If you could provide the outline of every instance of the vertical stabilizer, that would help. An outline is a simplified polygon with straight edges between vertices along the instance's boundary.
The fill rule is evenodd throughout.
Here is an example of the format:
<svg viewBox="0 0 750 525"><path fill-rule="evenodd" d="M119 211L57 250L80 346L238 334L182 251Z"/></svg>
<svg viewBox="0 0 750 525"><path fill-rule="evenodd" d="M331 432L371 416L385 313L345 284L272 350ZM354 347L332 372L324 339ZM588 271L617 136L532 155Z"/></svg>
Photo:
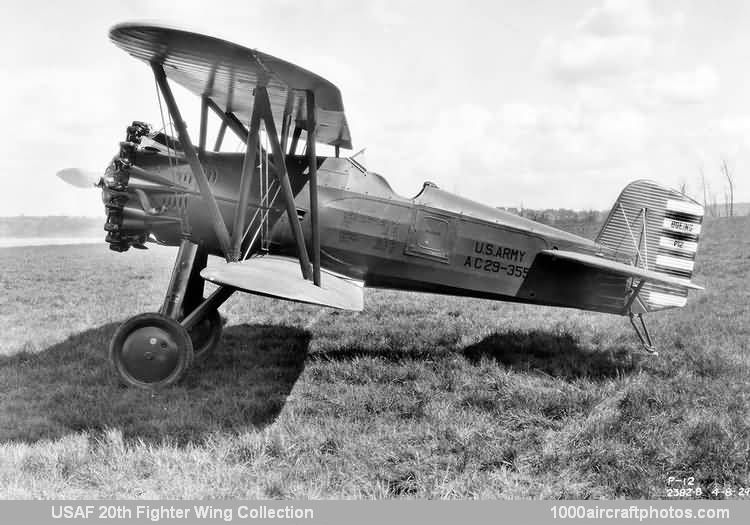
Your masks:
<svg viewBox="0 0 750 525"><path fill-rule="evenodd" d="M675 190L664 187L650 181L640 180L630 184L622 191L597 238L597 242L615 252L617 260L643 268L672 276L689 283L693 273L695 257L700 236L704 210L698 202ZM647 283L640 293L634 308L640 307L644 312L684 306L687 300L688 288L651 283Z"/></svg>

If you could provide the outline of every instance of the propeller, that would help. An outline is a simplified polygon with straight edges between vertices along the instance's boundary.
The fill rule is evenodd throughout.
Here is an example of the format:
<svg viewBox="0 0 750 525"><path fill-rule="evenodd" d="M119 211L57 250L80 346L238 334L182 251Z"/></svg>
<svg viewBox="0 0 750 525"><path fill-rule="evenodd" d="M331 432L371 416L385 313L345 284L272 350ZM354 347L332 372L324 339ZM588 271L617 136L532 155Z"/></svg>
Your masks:
<svg viewBox="0 0 750 525"><path fill-rule="evenodd" d="M98 173L77 168L67 168L58 171L56 175L66 182L76 187L83 188L87 188L98 187L102 178L102 176Z"/></svg>

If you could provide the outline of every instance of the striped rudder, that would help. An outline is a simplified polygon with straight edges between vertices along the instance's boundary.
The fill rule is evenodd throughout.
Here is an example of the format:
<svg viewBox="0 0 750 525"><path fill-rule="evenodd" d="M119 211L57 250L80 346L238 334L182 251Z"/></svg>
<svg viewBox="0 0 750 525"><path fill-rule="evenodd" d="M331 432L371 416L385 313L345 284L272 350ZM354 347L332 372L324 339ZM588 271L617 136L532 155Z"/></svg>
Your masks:
<svg viewBox="0 0 750 525"><path fill-rule="evenodd" d="M618 260L679 278L688 283L692 277L703 216L703 207L692 199L674 190L663 187L653 182L641 180L629 184L621 193L597 238L597 242L614 252L609 254ZM645 311L685 306L687 299L687 288L648 283L643 288L637 301Z"/></svg>

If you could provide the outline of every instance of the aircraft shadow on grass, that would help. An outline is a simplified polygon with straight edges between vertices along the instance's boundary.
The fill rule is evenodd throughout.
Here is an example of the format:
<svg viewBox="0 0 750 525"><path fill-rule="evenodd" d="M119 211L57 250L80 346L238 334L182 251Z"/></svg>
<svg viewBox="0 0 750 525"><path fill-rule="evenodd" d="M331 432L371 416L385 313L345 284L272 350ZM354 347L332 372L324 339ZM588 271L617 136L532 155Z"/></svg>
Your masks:
<svg viewBox="0 0 750 525"><path fill-rule="evenodd" d="M521 372L541 373L570 380L585 378L595 381L618 377L638 369L638 361L627 346L617 346L607 351L588 349L581 345L577 338L568 333L539 330L511 331L493 333L480 341L458 350L470 363L477 365L484 359L492 359L505 366ZM357 358L377 358L392 362L396 362L408 359L438 359L443 351L430 348L418 349L374 349L360 346L347 348L318 351L309 356L313 361L345 361Z"/></svg>
<svg viewBox="0 0 750 525"><path fill-rule="evenodd" d="M40 352L26 352L0 357L0 384L4 399L0 406L0 443L12 440L27 442L57 438L84 430L94 437L111 428L121 430L125 439L138 439L148 442L170 442L178 445L200 440L217 431L238 431L261 428L275 420L303 369L311 334L296 327L265 325L239 325L226 328L221 343L210 357L194 365L179 385L156 392L124 387L118 383L108 361L107 347L118 323L112 323L73 336Z"/></svg>
<svg viewBox="0 0 750 525"><path fill-rule="evenodd" d="M618 346L605 351L584 348L573 334L538 330L531 331L511 331L492 334L478 342L463 349L462 353L471 362L477 364L483 359L492 359L514 370L541 373L570 380L584 378L595 381L618 377L632 372L638 368L638 363L632 354L632 350L625 346Z"/></svg>
<svg viewBox="0 0 750 525"><path fill-rule="evenodd" d="M0 386L6 395L0 406L0 443L12 440L27 442L59 438L74 432L84 431L95 437L110 428L121 430L125 438L157 443L168 442L178 445L201 440L216 431L237 431L262 428L276 420L305 365L311 334L296 327L272 325L233 325L224 331L222 342L208 359L197 364L177 386L154 392L120 386L110 368L106 348L118 323L112 323L73 336L40 352L0 357ZM525 332L512 331L494 334L459 351L470 363L477 364L484 359L491 359L520 372L542 373L571 380L582 378L598 381L629 373L637 368L627 348L619 347L608 352L585 349L571 334L537 330ZM347 361L357 357L377 357L392 361L439 357L441 350L387 350L362 347L316 352L308 356L313 360Z"/></svg>

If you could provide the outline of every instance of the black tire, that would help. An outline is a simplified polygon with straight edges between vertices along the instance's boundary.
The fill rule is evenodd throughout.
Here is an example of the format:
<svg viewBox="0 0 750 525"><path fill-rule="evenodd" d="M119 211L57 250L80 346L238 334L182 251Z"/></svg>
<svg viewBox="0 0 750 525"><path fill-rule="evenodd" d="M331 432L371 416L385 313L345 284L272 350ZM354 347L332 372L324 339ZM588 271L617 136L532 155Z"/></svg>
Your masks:
<svg viewBox="0 0 750 525"><path fill-rule="evenodd" d="M203 360L212 353L220 341L222 334L222 320L218 310L212 310L188 332L191 339L193 347L195 361Z"/></svg>
<svg viewBox="0 0 750 525"><path fill-rule="evenodd" d="M110 361L120 380L126 385L146 389L154 390L171 386L180 380L193 362L194 354L192 342L187 330L176 321L159 313L145 313L133 317L124 322L116 331L110 343L109 352Z"/></svg>

